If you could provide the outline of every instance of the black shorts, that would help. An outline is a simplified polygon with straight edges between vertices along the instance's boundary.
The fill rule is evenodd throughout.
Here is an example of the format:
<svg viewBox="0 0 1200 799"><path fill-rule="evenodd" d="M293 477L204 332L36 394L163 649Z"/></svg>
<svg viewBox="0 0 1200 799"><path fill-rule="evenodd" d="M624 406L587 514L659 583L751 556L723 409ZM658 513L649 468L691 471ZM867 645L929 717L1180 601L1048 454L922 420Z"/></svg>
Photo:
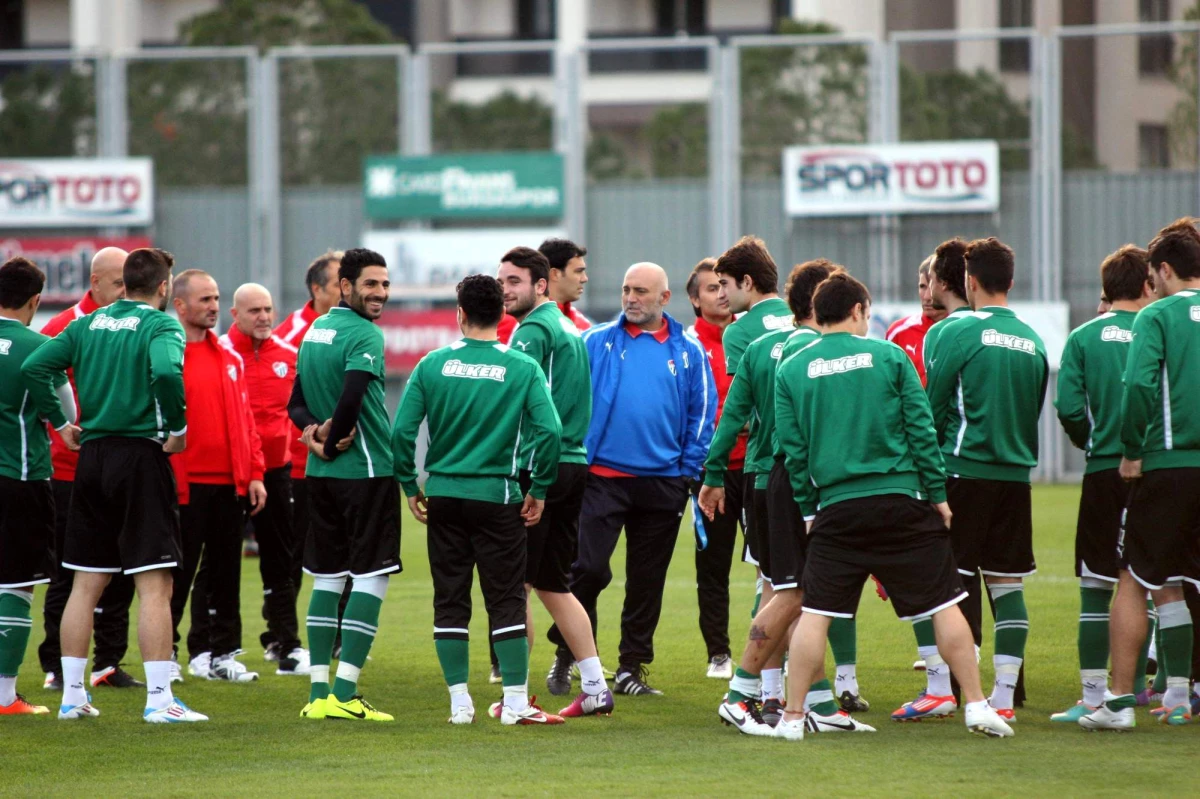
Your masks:
<svg viewBox="0 0 1200 799"><path fill-rule="evenodd" d="M927 502L893 494L848 500L828 506L817 513L808 543L807 560L802 581L804 592L803 611L851 619L856 613L866 579L873 574L886 586L896 614L904 621L930 615L962 601L967 595L956 567L949 534L936 510Z"/></svg>
<svg viewBox="0 0 1200 799"><path fill-rule="evenodd" d="M1131 485L1121 478L1117 469L1108 469L1084 475L1082 485L1075 542L1076 576L1098 579L1114 583L1118 580L1119 562L1117 553L1121 524Z"/></svg>
<svg viewBox="0 0 1200 799"><path fill-rule="evenodd" d="M445 497L428 497L428 554L434 589L434 638L467 640L472 610L471 593L474 569L478 568L480 585L492 629L491 641L526 637L526 596L524 587L526 568L526 529L520 515L521 504L502 504Z"/></svg>
<svg viewBox="0 0 1200 799"><path fill-rule="evenodd" d="M182 560L177 496L174 474L160 442L139 438L107 437L85 442L81 449L73 487L62 558L63 567L78 571L132 574L153 569L178 567Z"/></svg>
<svg viewBox="0 0 1200 799"><path fill-rule="evenodd" d="M985 576L1024 577L1036 573L1032 541L1031 487L1028 483L956 477L947 480L948 501L953 515L951 533L956 561L961 574L971 576L978 572Z"/></svg>
<svg viewBox="0 0 1200 799"><path fill-rule="evenodd" d="M1171 468L1146 472L1132 486L1119 544L1120 564L1146 588L1156 591L1167 583L1187 580L1200 586L1200 468Z"/></svg>
<svg viewBox="0 0 1200 799"><path fill-rule="evenodd" d="M54 573L52 557L55 531L55 509L50 480L24 481L0 476L0 588L31 588L35 585L49 583Z"/></svg>
<svg viewBox="0 0 1200 799"><path fill-rule="evenodd" d="M310 476L306 478L309 504L310 531L305 544L304 571L316 577L340 577L365 578L401 571L399 516L398 512L399 492L398 485L392 477L380 478L346 479Z"/></svg>
<svg viewBox="0 0 1200 799"><path fill-rule="evenodd" d="M527 556L525 582L540 590L558 593L570 593L569 578L577 548L580 512L587 480L588 468L586 464L559 463L557 480L547 491L542 517L537 526L526 528ZM528 492L531 482L531 473L523 470L520 474L520 484L523 495Z"/></svg>
<svg viewBox="0 0 1200 799"><path fill-rule="evenodd" d="M798 588L804 571L808 540L803 515L794 498L794 492L782 457L778 457L773 464L766 493L768 527L770 580L775 591Z"/></svg>
<svg viewBox="0 0 1200 799"><path fill-rule="evenodd" d="M756 474L746 472L743 493L743 517L742 524L745 543L743 562L757 566L764 577L769 579L769 548L766 491L754 488Z"/></svg>

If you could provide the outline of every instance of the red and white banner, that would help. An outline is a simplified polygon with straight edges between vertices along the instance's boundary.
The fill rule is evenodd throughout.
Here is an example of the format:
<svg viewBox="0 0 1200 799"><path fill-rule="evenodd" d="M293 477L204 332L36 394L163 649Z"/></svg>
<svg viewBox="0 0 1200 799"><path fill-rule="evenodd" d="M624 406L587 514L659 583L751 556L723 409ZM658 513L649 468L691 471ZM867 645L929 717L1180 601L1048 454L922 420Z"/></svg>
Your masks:
<svg viewBox="0 0 1200 799"><path fill-rule="evenodd" d="M22 256L31 260L47 275L47 281L42 296L42 303L75 303L90 287L90 266L92 258L98 250L108 246L118 247L127 251L152 246L150 237L122 237L116 238L94 237L12 238L0 237L0 263L14 256Z"/></svg>
<svg viewBox="0 0 1200 799"><path fill-rule="evenodd" d="M70 227L145 226L153 223L154 195L152 159L146 158L103 159L28 159L0 159L0 227Z"/></svg>
<svg viewBox="0 0 1200 799"><path fill-rule="evenodd" d="M424 355L433 350L450 344L462 337L457 321L457 315L454 309L419 311L397 310L387 309L378 321L384 333L386 366L389 373L410 373Z"/></svg>

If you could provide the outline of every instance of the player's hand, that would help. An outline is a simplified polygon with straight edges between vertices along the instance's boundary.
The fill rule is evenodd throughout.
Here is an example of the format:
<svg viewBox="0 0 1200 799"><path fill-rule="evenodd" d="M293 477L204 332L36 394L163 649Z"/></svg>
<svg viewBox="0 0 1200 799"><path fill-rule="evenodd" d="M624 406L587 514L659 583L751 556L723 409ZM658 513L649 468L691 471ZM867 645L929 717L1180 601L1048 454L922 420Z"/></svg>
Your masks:
<svg viewBox="0 0 1200 799"><path fill-rule="evenodd" d="M725 491L724 487L714 487L706 485L702 487L699 493L697 501L701 509L710 522L712 521L717 513L723 514L725 510Z"/></svg>
<svg viewBox="0 0 1200 799"><path fill-rule="evenodd" d="M415 496L408 497L407 501L410 511L416 520L423 524L427 524L427 500L423 493L419 491Z"/></svg>
<svg viewBox="0 0 1200 799"><path fill-rule="evenodd" d="M322 443L327 439L332 425L332 418L328 419L318 427L315 435L315 439Z"/></svg>
<svg viewBox="0 0 1200 799"><path fill-rule="evenodd" d="M301 439L311 453L324 460L329 460L324 451L324 444L322 439L318 438L319 426L315 424L306 427L303 432Z"/></svg>
<svg viewBox="0 0 1200 799"><path fill-rule="evenodd" d="M250 515L253 516L260 512L264 507L267 500L267 493L263 481L259 480L253 480L249 482L248 493L248 497L251 507Z"/></svg>
<svg viewBox="0 0 1200 799"><path fill-rule="evenodd" d="M525 521L525 527L531 527L537 525L541 518L544 507L544 500L537 499L527 494L525 497L520 514Z"/></svg>
<svg viewBox="0 0 1200 799"><path fill-rule="evenodd" d="M952 513L949 506L948 502L934 503L935 508L941 516L944 524L947 529L951 528Z"/></svg>
<svg viewBox="0 0 1200 799"><path fill-rule="evenodd" d="M355 425L347 436L338 441L338 442L335 446L339 452L344 452L351 446L357 435L357 426Z"/></svg>
<svg viewBox="0 0 1200 799"><path fill-rule="evenodd" d="M163 450L168 454L176 454L182 452L186 447L186 433L182 435L169 435L167 440L163 445Z"/></svg>
<svg viewBox="0 0 1200 799"><path fill-rule="evenodd" d="M813 520L805 520L805 532L806 536L811 535L811 531L813 526Z"/></svg>
<svg viewBox="0 0 1200 799"><path fill-rule="evenodd" d="M1143 476L1142 467L1142 459L1132 460L1122 457L1119 467L1119 476L1126 481L1133 481L1139 479Z"/></svg>
<svg viewBox="0 0 1200 799"><path fill-rule="evenodd" d="M64 443L70 451L79 451L81 446L80 442L81 428L73 424L69 423L57 431Z"/></svg>

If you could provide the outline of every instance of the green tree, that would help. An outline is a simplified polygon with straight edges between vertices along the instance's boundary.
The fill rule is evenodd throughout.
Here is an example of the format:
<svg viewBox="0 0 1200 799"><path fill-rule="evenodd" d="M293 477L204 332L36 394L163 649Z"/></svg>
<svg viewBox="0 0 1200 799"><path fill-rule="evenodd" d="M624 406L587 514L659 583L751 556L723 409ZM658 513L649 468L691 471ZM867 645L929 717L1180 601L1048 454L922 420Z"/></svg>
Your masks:
<svg viewBox="0 0 1200 799"><path fill-rule="evenodd" d="M1198 107L1198 93L1200 89L1197 74L1197 35L1181 36L1182 44L1168 74L1179 91L1180 97L1172 110L1168 122L1168 131L1173 166L1193 168L1197 165L1197 140L1200 111ZM1184 21L1200 21L1200 2L1196 2L1184 12Z"/></svg>
<svg viewBox="0 0 1200 799"><path fill-rule="evenodd" d="M511 91L503 91L480 105L450 100L443 91L435 91L431 99L432 135L434 150L440 152L518 150L549 150L552 146L553 117L551 108L536 97L524 98Z"/></svg>
<svg viewBox="0 0 1200 799"><path fill-rule="evenodd" d="M96 146L94 79L94 68L91 62L82 61L71 64L33 66L27 69L13 68L0 84L0 157L69 157L94 155Z"/></svg>

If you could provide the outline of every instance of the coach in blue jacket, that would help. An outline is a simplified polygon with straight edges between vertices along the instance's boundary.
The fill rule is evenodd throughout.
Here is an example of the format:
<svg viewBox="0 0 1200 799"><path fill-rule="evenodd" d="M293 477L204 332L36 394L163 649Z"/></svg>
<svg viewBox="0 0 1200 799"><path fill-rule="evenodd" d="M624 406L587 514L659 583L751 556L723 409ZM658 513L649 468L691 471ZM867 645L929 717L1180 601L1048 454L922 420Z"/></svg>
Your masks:
<svg viewBox="0 0 1200 799"><path fill-rule="evenodd" d="M717 402L714 379L702 345L663 310L670 298L666 273L656 264L639 263L627 270L622 289L623 312L615 321L593 327L583 334L590 360L594 409L586 442L590 468L580 517L578 555L572 569L571 589L589 613L595 633L597 598L613 579L609 563L623 527L626 533L626 595L622 612L619 663L613 690L630 695L662 693L646 684L645 665L653 661L653 635L660 618L664 583L689 495L689 481L699 476L713 434ZM560 640L555 629L550 639Z"/></svg>

